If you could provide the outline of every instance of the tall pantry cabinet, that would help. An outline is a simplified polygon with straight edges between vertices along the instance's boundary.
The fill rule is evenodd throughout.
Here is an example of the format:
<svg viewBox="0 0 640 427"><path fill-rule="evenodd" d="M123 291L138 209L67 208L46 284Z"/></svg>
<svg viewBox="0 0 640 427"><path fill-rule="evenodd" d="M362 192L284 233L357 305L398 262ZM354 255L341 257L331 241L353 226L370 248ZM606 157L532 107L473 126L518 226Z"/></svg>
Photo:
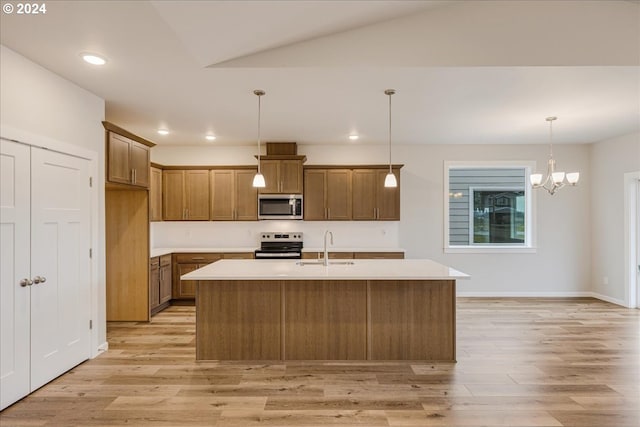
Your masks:
<svg viewBox="0 0 640 427"><path fill-rule="evenodd" d="M90 357L91 260L90 255L91 241L90 226L91 220L89 160L13 141L2 139L0 145L0 227L2 236L0 250L0 311L2 318L0 325L0 410L4 408Z"/></svg>
<svg viewBox="0 0 640 427"><path fill-rule="evenodd" d="M108 122L103 122L106 132L107 173L105 195L106 267L106 321L146 321L150 320L149 273L149 194L150 160L149 151L155 144ZM116 150L112 146L114 140L117 145ZM128 151L123 141L128 141ZM116 152L115 158L110 156Z"/></svg>

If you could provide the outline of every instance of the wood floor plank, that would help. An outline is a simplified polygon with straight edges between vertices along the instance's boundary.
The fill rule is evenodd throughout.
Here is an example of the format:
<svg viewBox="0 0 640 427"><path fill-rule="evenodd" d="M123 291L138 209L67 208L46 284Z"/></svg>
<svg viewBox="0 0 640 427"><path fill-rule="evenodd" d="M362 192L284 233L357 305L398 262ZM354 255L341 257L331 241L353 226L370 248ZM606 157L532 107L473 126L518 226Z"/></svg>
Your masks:
<svg viewBox="0 0 640 427"><path fill-rule="evenodd" d="M195 315L194 306L173 306L153 317L151 323L135 322L109 323L108 328L109 351L77 367L0 413L0 426L82 427L87 426L176 426L251 427L377 426L546 427L554 426L595 427L640 427L640 319L640 310L628 309L590 298L556 299L518 298L459 298L457 308L457 363L361 361L340 362L324 361L195 361Z"/></svg>

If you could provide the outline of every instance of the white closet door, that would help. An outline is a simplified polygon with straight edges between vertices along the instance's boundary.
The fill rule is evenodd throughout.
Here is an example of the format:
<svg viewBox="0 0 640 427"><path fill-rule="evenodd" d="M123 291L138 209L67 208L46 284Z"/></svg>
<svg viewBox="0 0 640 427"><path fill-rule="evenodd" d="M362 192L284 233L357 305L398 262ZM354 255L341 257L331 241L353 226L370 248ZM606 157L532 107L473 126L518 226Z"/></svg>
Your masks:
<svg viewBox="0 0 640 427"><path fill-rule="evenodd" d="M30 279L30 182L29 178L30 162L30 147L2 139L0 143L0 410L30 393L29 385L30 333L29 327L30 309L29 301L30 287L20 285L21 279Z"/></svg>
<svg viewBox="0 0 640 427"><path fill-rule="evenodd" d="M90 332L89 328L90 310L90 197L88 161L78 158L42 149L32 148L31 238L31 275L34 283L31 287L31 390L35 389L90 357ZM47 281L37 283L37 276L42 277Z"/></svg>

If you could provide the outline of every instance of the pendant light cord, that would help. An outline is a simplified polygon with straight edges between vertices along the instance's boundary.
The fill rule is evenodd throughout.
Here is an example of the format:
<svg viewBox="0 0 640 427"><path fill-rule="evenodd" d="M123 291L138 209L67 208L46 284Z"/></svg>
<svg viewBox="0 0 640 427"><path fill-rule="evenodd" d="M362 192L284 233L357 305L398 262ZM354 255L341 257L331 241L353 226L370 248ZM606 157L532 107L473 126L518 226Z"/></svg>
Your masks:
<svg viewBox="0 0 640 427"><path fill-rule="evenodd" d="M261 95L258 95L258 129L257 133L258 139L258 174L260 174L261 170L260 166L261 144Z"/></svg>
<svg viewBox="0 0 640 427"><path fill-rule="evenodd" d="M392 173L391 154L391 129L392 123L391 108L391 96L396 92L392 90L388 90L384 92L387 93L389 100L389 137L388 141L389 159L389 173Z"/></svg>

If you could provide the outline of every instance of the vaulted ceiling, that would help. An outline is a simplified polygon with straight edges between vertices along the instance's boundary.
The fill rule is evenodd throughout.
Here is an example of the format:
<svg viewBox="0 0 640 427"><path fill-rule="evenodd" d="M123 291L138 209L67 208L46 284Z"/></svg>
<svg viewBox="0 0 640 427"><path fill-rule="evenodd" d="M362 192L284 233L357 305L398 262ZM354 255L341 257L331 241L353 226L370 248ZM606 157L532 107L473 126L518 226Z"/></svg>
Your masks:
<svg viewBox="0 0 640 427"><path fill-rule="evenodd" d="M361 137L355 144L386 143L388 136L388 100L383 90L393 87L393 142L403 144L547 143L547 115L559 116L553 132L557 143L589 143L640 130L640 5L635 1L474 1L159 1L48 1L45 15L1 14L1 43L106 100L107 120L160 144L179 145L213 144L203 138L208 132L217 135L216 145L253 144L257 135L257 99L252 90L262 88L262 136L265 141L296 141L301 144L352 144L347 135L357 133ZM106 56L108 63L100 68L81 62L80 52L94 52ZM170 135L157 135L157 128L168 128Z"/></svg>

